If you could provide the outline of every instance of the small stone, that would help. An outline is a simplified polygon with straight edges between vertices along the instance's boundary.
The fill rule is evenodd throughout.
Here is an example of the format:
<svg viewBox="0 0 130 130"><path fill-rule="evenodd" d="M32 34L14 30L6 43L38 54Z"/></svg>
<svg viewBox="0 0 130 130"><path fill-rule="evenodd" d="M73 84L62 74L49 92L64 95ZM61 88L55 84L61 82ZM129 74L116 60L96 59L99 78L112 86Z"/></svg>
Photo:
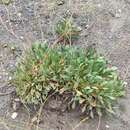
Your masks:
<svg viewBox="0 0 130 130"><path fill-rule="evenodd" d="M116 12L115 16L116 18L120 18L121 16L122 10L120 9L119 8Z"/></svg>
<svg viewBox="0 0 130 130"><path fill-rule="evenodd" d="M7 20L4 22L9 23L9 21Z"/></svg>
<svg viewBox="0 0 130 130"><path fill-rule="evenodd" d="M123 11L120 9L118 9L118 12L121 13Z"/></svg>
<svg viewBox="0 0 130 130"><path fill-rule="evenodd" d="M110 128L110 126L109 125L105 125L106 128Z"/></svg>
<svg viewBox="0 0 130 130"><path fill-rule="evenodd" d="M21 37L19 38L23 40L25 38L23 36L19 36Z"/></svg>
<svg viewBox="0 0 130 130"><path fill-rule="evenodd" d="M13 51L17 50L16 49L16 47L12 46L11 49Z"/></svg>
<svg viewBox="0 0 130 130"><path fill-rule="evenodd" d="M15 112L13 114L12 112L11 118L13 119L17 119L15 118L19 115L17 114L19 113Z"/></svg>
<svg viewBox="0 0 130 130"><path fill-rule="evenodd" d="M79 32L83 30L82 29L81 27L77 27L77 28Z"/></svg>
<svg viewBox="0 0 130 130"><path fill-rule="evenodd" d="M11 69L13 67L15 66L12 64L10 64Z"/></svg>
<svg viewBox="0 0 130 130"><path fill-rule="evenodd" d="M85 27L87 29L89 27L88 23Z"/></svg>
<svg viewBox="0 0 130 130"><path fill-rule="evenodd" d="M14 101L19 102L20 102L20 99L19 98L15 98Z"/></svg>
<svg viewBox="0 0 130 130"><path fill-rule="evenodd" d="M10 74L6 73L4 74L7 76Z"/></svg>
<svg viewBox="0 0 130 130"><path fill-rule="evenodd" d="M125 82L123 83L124 87L127 87L128 84L129 83Z"/></svg>
<svg viewBox="0 0 130 130"><path fill-rule="evenodd" d="M17 14L20 18L22 14L20 13Z"/></svg>
<svg viewBox="0 0 130 130"><path fill-rule="evenodd" d="M10 75L9 80L12 80L12 77Z"/></svg>
<svg viewBox="0 0 130 130"><path fill-rule="evenodd" d="M59 6L64 4L65 3L64 0L60 0L58 1L57 2L57 3Z"/></svg>
<svg viewBox="0 0 130 130"><path fill-rule="evenodd" d="M107 37L110 39L112 39L112 35L111 35Z"/></svg>
<svg viewBox="0 0 130 130"><path fill-rule="evenodd" d="M101 4L97 4L97 7L101 7Z"/></svg>
<svg viewBox="0 0 130 130"><path fill-rule="evenodd" d="M116 13L115 16L116 18L120 18L122 16L118 13Z"/></svg>

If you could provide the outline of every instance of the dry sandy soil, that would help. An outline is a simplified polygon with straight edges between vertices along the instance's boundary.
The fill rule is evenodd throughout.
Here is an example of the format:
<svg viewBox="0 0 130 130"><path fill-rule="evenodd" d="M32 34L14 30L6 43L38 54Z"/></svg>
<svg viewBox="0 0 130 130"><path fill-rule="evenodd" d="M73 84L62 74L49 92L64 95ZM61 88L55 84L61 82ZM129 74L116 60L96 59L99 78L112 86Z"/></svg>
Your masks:
<svg viewBox="0 0 130 130"><path fill-rule="evenodd" d="M54 101L50 103L48 107L43 110L42 121L39 130L73 130L73 128L77 126L75 130L130 130L130 0L62 0L64 1L58 0L12 0L9 5L0 4L0 130L30 130L27 123L29 118L29 109L21 108L18 112L18 116L15 120L11 119L11 115L13 111L10 106L11 98L11 93L15 89L7 83L11 78L9 72L14 69L16 60L21 54L22 50L30 45L30 43L37 41L47 41L51 43L56 39L54 28L57 21L63 17L72 15L74 21L81 29L80 39L76 43L76 45L84 46L95 45L98 51L111 61L112 64L118 67L118 71L123 80L127 82L126 89L126 96L120 100L118 105L115 106L115 110L116 112L115 116L109 116L103 115L100 121L100 128L98 129L99 122L98 118L84 122L78 126L77 125L82 117L77 111L69 112L60 112L57 107L58 107L58 103ZM51 108L53 105L53 111Z"/></svg>

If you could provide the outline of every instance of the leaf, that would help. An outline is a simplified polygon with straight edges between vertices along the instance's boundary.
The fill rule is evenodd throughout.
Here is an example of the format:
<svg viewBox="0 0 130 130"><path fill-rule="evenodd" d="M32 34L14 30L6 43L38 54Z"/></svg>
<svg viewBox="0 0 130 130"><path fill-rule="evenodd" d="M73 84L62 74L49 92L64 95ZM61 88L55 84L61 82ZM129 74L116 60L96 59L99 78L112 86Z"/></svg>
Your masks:
<svg viewBox="0 0 130 130"><path fill-rule="evenodd" d="M81 103L85 102L85 99L81 98L80 97L79 104L83 104Z"/></svg>
<svg viewBox="0 0 130 130"><path fill-rule="evenodd" d="M99 88L95 86L94 86L91 88L98 90Z"/></svg>
<svg viewBox="0 0 130 130"><path fill-rule="evenodd" d="M82 112L83 114L86 110L87 105L86 104L82 107L81 111L82 109Z"/></svg>
<svg viewBox="0 0 130 130"><path fill-rule="evenodd" d="M94 118L94 114L92 109L90 112L90 116L93 120Z"/></svg>
<svg viewBox="0 0 130 130"><path fill-rule="evenodd" d="M115 100L115 97L111 96L106 96L112 100Z"/></svg>
<svg viewBox="0 0 130 130"><path fill-rule="evenodd" d="M77 86L78 88L79 82L75 82L74 87L76 90Z"/></svg>
<svg viewBox="0 0 130 130"><path fill-rule="evenodd" d="M83 94L83 93L77 90L76 91L76 95L78 96L82 96Z"/></svg>
<svg viewBox="0 0 130 130"><path fill-rule="evenodd" d="M74 108L75 110L76 104L76 102L74 100L71 106L73 110Z"/></svg>
<svg viewBox="0 0 130 130"><path fill-rule="evenodd" d="M42 91L42 85L36 85L36 89L40 91Z"/></svg>
<svg viewBox="0 0 130 130"><path fill-rule="evenodd" d="M113 108L106 108L106 109L109 113L114 114L115 112L111 109Z"/></svg>
<svg viewBox="0 0 130 130"><path fill-rule="evenodd" d="M40 98L41 94L39 92L35 92L35 94L38 100Z"/></svg>
<svg viewBox="0 0 130 130"><path fill-rule="evenodd" d="M102 115L101 109L97 107L96 110L99 116L101 117Z"/></svg>
<svg viewBox="0 0 130 130"><path fill-rule="evenodd" d="M59 93L62 94L65 92L65 88L63 88L59 90Z"/></svg>
<svg viewBox="0 0 130 130"><path fill-rule="evenodd" d="M96 100L92 101L91 100L90 104L92 107L96 107Z"/></svg>

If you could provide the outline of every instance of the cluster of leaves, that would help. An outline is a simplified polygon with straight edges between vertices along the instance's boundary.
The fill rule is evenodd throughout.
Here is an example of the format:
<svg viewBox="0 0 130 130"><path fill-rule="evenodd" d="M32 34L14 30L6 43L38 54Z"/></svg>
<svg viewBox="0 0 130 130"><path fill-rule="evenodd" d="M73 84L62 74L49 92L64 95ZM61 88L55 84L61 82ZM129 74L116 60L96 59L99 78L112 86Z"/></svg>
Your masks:
<svg viewBox="0 0 130 130"><path fill-rule="evenodd" d="M68 104L74 109L78 104L83 112L89 112L92 116L92 112L95 111L99 114L101 114L102 110L106 110L112 113L112 107L113 103L118 97L122 96L124 92L122 83L117 76L115 71L115 67L108 67L107 61L103 57L99 55L93 50L81 49L76 47L64 46L58 46L54 48L50 48L45 44L33 44L31 50L27 51L25 57L18 63L15 74L14 73L14 78L13 82L16 87L17 94L23 102L28 103L38 104L45 100L47 96L49 96L53 91L60 95L64 95L65 93L69 93L69 97L70 99Z"/></svg>
<svg viewBox="0 0 130 130"><path fill-rule="evenodd" d="M65 44L70 43L71 43L76 39L79 37L79 31L80 31L73 23L71 18L66 18L61 20L57 23L57 24L55 29L57 34L58 34L59 38L59 41L57 42L64 42Z"/></svg>

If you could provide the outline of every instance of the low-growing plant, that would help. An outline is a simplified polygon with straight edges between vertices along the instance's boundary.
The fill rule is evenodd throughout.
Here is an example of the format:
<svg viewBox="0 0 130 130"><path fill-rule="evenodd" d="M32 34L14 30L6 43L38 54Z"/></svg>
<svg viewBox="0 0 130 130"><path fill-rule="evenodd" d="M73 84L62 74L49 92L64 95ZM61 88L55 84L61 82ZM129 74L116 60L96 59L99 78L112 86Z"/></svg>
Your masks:
<svg viewBox="0 0 130 130"><path fill-rule="evenodd" d="M57 24L55 30L59 37L58 38L58 42L62 42L66 44L69 43L70 44L76 39L79 37L79 31L80 31L73 23L71 18L67 18L60 20Z"/></svg>
<svg viewBox="0 0 130 130"><path fill-rule="evenodd" d="M109 67L106 60L101 56L96 53L93 49L82 49L77 47L67 46L57 46L53 48L49 48L46 44L33 44L31 49L26 52L24 56L18 64L14 76L13 83L16 87L16 91L18 96L20 97L23 102L31 104L39 104L45 100L51 93L55 92L60 95L69 94L68 104L70 104L71 108L75 108L76 106L80 106L82 112L88 112L92 116L94 111L100 115L103 109L107 111L112 112L112 104L116 101L118 97L122 96L124 93L122 81L118 77L115 70L115 67Z"/></svg>

